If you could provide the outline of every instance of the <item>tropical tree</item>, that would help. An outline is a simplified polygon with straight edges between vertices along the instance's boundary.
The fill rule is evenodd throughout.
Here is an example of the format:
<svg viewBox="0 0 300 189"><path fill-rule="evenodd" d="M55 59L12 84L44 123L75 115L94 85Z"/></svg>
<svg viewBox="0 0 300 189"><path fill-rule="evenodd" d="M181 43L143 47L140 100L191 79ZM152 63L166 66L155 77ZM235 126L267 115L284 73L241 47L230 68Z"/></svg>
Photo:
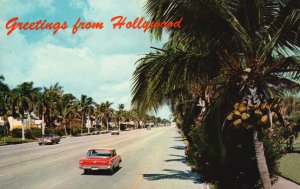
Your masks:
<svg viewBox="0 0 300 189"><path fill-rule="evenodd" d="M81 97L79 101L79 109L81 117L81 135L83 132L83 127L85 126L86 118L88 117L86 117L88 113L93 106L94 103L92 98L87 96L88 95L81 95Z"/></svg>
<svg viewBox="0 0 300 189"><path fill-rule="evenodd" d="M65 134L66 135L68 135L67 130L67 125L68 119L73 112L73 108L72 107L74 106L76 99L72 94L63 94L63 95L59 100L57 106L57 110L59 114L61 122L61 126L62 125L64 126Z"/></svg>
<svg viewBox="0 0 300 189"><path fill-rule="evenodd" d="M40 98L40 102L39 102L41 110L40 108L40 110L42 117L43 120L44 118L43 124L45 121L45 125L49 127L51 126L54 127L56 126L57 114L57 105L59 102L63 94L62 86L59 85L59 83L55 83L57 84L52 85L48 88L44 88L44 91ZM44 131L44 126L43 129Z"/></svg>
<svg viewBox="0 0 300 189"><path fill-rule="evenodd" d="M99 104L96 104L95 115L96 120L100 123L100 127L102 127L103 123L103 119L105 116L105 104L103 103Z"/></svg>
<svg viewBox="0 0 300 189"><path fill-rule="evenodd" d="M33 86L33 82L24 82L12 90L12 94L13 102L14 109L21 119L22 129L22 140L25 140L25 115L27 115L29 119L31 115L30 115L33 110L34 102L34 100L40 89L41 88L34 88Z"/></svg>
<svg viewBox="0 0 300 189"><path fill-rule="evenodd" d="M6 128L3 130L7 131L7 118L10 111L10 94L11 96L10 90L7 84L3 82L5 78L1 75L0 76L0 117L3 117L4 121L6 122L4 126Z"/></svg>
<svg viewBox="0 0 300 189"><path fill-rule="evenodd" d="M10 90L8 86L8 85L3 82L4 80L4 78L1 74L0 76L0 116L2 116L6 115L7 111L8 111L7 102L8 96L10 92Z"/></svg>
<svg viewBox="0 0 300 189"><path fill-rule="evenodd" d="M74 134L72 124L74 120L79 118L81 117L79 109L80 109L79 104L79 103L76 99L73 104L72 102L72 106L69 108L69 112L67 117L69 125L70 133L70 137L72 134L73 132Z"/></svg>
<svg viewBox="0 0 300 189"><path fill-rule="evenodd" d="M132 109L129 111L129 115L130 119L134 122L135 126L135 129L142 127L140 125L140 121L142 120L142 116L139 112L137 108L133 108L135 109Z"/></svg>
<svg viewBox="0 0 300 189"><path fill-rule="evenodd" d="M192 87L200 84L203 93L207 93L209 85L210 92L208 96L202 95L202 100L206 101L203 107L205 111L202 122L211 138L215 139L214 143L222 147L217 148L221 154L226 155L226 146L221 136L224 120L229 127L244 128L253 135L253 142L262 186L266 189L271 187L271 182L264 154L264 147L261 139L264 132L274 124L280 125L284 124L282 117L275 107L282 95L281 91L299 87L300 75L300 57L295 55L299 52L300 40L297 34L300 23L299 0L284 1L280 0L243 1L211 0L167 1L149 0L145 6L151 21L173 21L183 18L182 27L178 30L169 30L170 39L163 49L156 49L141 59L134 74L133 97L132 104L144 111L157 108L164 103L174 103L175 99L183 95ZM235 122L228 119L228 115L236 108L235 104L244 106L247 111L245 120ZM264 116L258 117L254 112L263 106L266 120L259 120L263 123L257 124L257 120ZM162 35L162 29L151 29L154 38L160 39ZM279 117L278 122L274 122L270 112L275 112L274 117ZM207 97L211 98L209 104ZM218 182L218 179L210 182Z"/></svg>
<svg viewBox="0 0 300 189"><path fill-rule="evenodd" d="M126 117L126 111L123 109L125 108L124 104L119 104L118 106L118 110L116 111L115 116L119 130L120 130L120 121L125 119Z"/></svg>
<svg viewBox="0 0 300 189"><path fill-rule="evenodd" d="M114 104L108 101L104 102L106 103L100 104L103 106L104 110L104 114L106 119L107 129L108 131L109 125L109 119L114 115L114 111L112 107L111 109L111 105Z"/></svg>

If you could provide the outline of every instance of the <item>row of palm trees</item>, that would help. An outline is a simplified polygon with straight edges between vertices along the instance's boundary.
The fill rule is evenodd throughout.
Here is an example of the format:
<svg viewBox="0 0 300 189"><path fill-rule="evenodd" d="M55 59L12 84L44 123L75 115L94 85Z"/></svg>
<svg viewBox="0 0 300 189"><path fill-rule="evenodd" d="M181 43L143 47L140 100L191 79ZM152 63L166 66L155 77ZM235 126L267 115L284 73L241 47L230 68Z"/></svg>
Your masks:
<svg viewBox="0 0 300 189"><path fill-rule="evenodd" d="M271 181L264 152L263 133L276 124L284 126L284 122L281 115L276 111L276 116L280 117L279 122L272 121L271 107L279 101L285 91L300 90L300 39L299 35L300 19L300 0L188 0L184 1L170 0L166 1L156 0L147 0L145 8L151 21L171 21L183 18L181 29L168 29L169 40L162 49L155 48L148 54L138 61L138 65L133 75L132 104L142 111L148 111L157 108L166 103L172 106L174 114L183 119L199 100L202 108L201 113L189 118L198 120L198 124L204 128L205 136L210 138L210 148L215 150L210 154L220 154L220 165L230 165L223 157L231 155L227 141L231 139L227 133L239 132L232 128L232 124L226 119L234 110L235 104L244 103L247 111L246 116L249 130L245 133L252 134L259 176L257 181L264 189L271 188ZM267 104L269 122L262 128L258 123L251 107L256 107ZM226 187L231 188L258 188L259 184L248 185L239 179L235 179ZM222 183L229 182L223 179L228 171L223 167L218 167L220 171L224 169L224 176L216 176L204 181L208 182L217 183L220 188L226 188ZM162 39L162 28L155 28L150 31L155 39ZM204 179L211 170L203 172L201 167L210 167L196 162L196 166L201 168L199 172ZM240 178L239 171L232 178ZM192 127L188 123L182 127ZM215 161L212 166L218 166ZM247 179L247 175L241 176Z"/></svg>
<svg viewBox="0 0 300 189"><path fill-rule="evenodd" d="M5 118L3 119L7 121L9 116L20 119L22 126L22 139L25 140L25 120L31 123L31 119L38 119L42 120L42 134L45 134L45 127L52 127L63 126L64 128L65 135L69 134L67 129L69 127L71 131L74 120L80 120L80 132L83 133L83 129L87 125L85 124L105 126L108 131L109 127L109 121L115 121L120 129L120 123L124 121L133 121L137 127L142 126L139 124L149 122L156 123L168 121L157 117L139 113L136 109L128 110L130 111L125 110L124 104L119 105L118 110L113 110L112 105L113 103L108 101L97 104L92 98L82 94L78 100L72 93L64 93L63 88L57 83L47 88L34 87L33 82L25 82L12 89L9 88L7 84L4 83L4 77L1 75L0 82L0 116ZM89 127L88 128L88 132L90 132Z"/></svg>

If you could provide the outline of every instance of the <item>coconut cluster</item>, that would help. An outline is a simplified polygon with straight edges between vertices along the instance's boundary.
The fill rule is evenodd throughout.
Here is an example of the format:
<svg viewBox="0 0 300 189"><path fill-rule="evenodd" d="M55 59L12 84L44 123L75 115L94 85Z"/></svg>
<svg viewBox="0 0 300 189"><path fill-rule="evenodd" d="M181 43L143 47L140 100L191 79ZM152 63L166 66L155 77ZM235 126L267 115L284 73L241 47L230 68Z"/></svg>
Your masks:
<svg viewBox="0 0 300 189"><path fill-rule="evenodd" d="M235 103L233 112L232 112L227 116L226 121L229 125L234 127L235 128L244 127L247 129L249 129L255 126L270 127L275 127L275 121L279 119L278 118L280 107L278 102L267 103L267 102L259 104L248 104L247 102L243 101L244 102Z"/></svg>

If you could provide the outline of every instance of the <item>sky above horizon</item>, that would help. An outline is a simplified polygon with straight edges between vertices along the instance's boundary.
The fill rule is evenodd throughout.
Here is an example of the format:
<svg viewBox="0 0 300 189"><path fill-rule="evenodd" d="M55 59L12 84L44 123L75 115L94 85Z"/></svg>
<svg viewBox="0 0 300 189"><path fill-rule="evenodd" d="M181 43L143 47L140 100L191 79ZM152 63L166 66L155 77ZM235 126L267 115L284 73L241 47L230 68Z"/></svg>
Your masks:
<svg viewBox="0 0 300 189"><path fill-rule="evenodd" d="M0 73L5 77L5 81L11 88L26 81L33 81L35 87L49 87L57 82L62 86L65 93L73 93L78 99L82 93L90 96L98 103L108 100L114 103L112 107L117 108L118 104L125 104L125 109L130 109L132 76L135 66L136 61L151 50L150 46L161 47L166 40L165 36L161 41L151 41L149 32L143 32L143 30L125 28L113 30L110 19L115 16L120 15L127 17L128 20L133 20L137 17L143 17L145 14L143 6L146 1L136 0L106 0L102 1L96 0L33 0L29 1L15 0L0 0L1 5L0 10ZM14 30L10 35L6 35L8 31L5 27L8 20L17 16L20 22L35 22L39 20L47 20L47 22L67 22L68 26L67 30L60 30L53 36L53 30L24 31ZM100 30L78 30L74 36L71 29L79 17L84 22L104 22L104 28ZM165 106L159 111L158 116L168 119L170 118L170 110Z"/></svg>

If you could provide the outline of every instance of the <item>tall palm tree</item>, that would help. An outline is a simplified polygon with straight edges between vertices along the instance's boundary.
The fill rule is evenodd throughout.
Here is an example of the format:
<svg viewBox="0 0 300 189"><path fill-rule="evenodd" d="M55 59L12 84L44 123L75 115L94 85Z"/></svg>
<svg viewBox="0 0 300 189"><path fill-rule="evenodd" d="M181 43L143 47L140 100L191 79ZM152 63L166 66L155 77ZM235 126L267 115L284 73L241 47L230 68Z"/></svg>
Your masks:
<svg viewBox="0 0 300 189"><path fill-rule="evenodd" d="M125 113L126 113L124 109L125 108L124 104L119 104L118 107L118 111L116 111L115 115L119 130L120 130L120 121L125 119Z"/></svg>
<svg viewBox="0 0 300 189"><path fill-rule="evenodd" d="M103 124L103 119L105 116L105 104L103 103L99 104L96 104L95 115L97 121L100 122L101 127L100 125L101 128Z"/></svg>
<svg viewBox="0 0 300 189"><path fill-rule="evenodd" d="M59 83L55 83L57 84L52 85L48 88L44 88L44 91L40 99L40 102L42 110L42 115L44 119L46 126L50 127L51 126L55 126L55 124L57 109L56 111L57 105L63 94L62 86L59 85Z"/></svg>
<svg viewBox="0 0 300 189"><path fill-rule="evenodd" d="M63 94L63 95L59 100L57 105L57 109L59 113L61 119L61 123L64 127L65 133L65 135L68 135L67 130L67 125L68 119L70 115L71 113L72 115L72 105L73 107L76 99L72 94Z"/></svg>
<svg viewBox="0 0 300 189"><path fill-rule="evenodd" d="M107 131L109 127L109 119L114 115L114 111L112 107L111 109L111 105L114 104L108 101L107 100L104 104L103 102L104 112L104 113L106 120Z"/></svg>
<svg viewBox="0 0 300 189"><path fill-rule="evenodd" d="M8 96L10 92L10 90L8 86L8 85L3 82L4 80L4 78L1 74L0 76L0 116L2 116L6 115L6 114L8 110L7 104Z"/></svg>
<svg viewBox="0 0 300 189"><path fill-rule="evenodd" d="M7 84L3 82L5 79L1 74L0 76L0 117L3 117L5 123L4 127L4 131L6 131L9 129L6 129L7 125L7 119L9 115L10 113L11 115L10 104L10 99L11 93L10 89Z"/></svg>
<svg viewBox="0 0 300 189"><path fill-rule="evenodd" d="M13 96L13 105L18 114L21 118L22 130L22 140L25 140L25 115L29 116L28 117L28 119L31 115L29 114L33 111L34 101L34 100L40 89L38 88L34 88L33 86L33 82L24 82L12 90Z"/></svg>
<svg viewBox="0 0 300 189"><path fill-rule="evenodd" d="M76 99L74 103L72 103L72 105L73 106L69 107L69 112L67 117L69 125L70 132L70 136L72 136L73 130L72 124L74 120L79 118L81 117L79 109L80 109L79 104L79 103Z"/></svg>
<svg viewBox="0 0 300 189"><path fill-rule="evenodd" d="M155 0L149 0L145 6L151 21L169 21L178 20L183 16L182 29L175 30L169 29L170 39L163 49L157 49L140 60L134 74L133 97L132 103L143 110L156 109L165 102L169 103L193 85L198 84L212 86L214 95L211 103L206 105L206 115L204 121L204 125L210 125L210 133L219 133L227 114L231 112L232 107L236 102L247 101L248 105L259 105L264 102L272 103L276 97L280 98L282 90L299 87L300 75L300 57L295 55L299 52L300 42L298 32L300 21L300 2L296 0L268 0L254 1L226 0L222 1L212 0L165 1ZM264 154L263 144L261 140L262 129L257 125L253 125L253 133L259 173L264 188L270 188L271 184ZM162 29L151 29L153 36L159 39L162 33ZM215 116L218 111L218 117Z"/></svg>
<svg viewBox="0 0 300 189"><path fill-rule="evenodd" d="M83 132L83 128L85 124L86 118L87 115L89 111L92 107L94 103L92 98L87 96L88 95L81 95L81 97L79 101L80 112L81 116L81 135Z"/></svg>

